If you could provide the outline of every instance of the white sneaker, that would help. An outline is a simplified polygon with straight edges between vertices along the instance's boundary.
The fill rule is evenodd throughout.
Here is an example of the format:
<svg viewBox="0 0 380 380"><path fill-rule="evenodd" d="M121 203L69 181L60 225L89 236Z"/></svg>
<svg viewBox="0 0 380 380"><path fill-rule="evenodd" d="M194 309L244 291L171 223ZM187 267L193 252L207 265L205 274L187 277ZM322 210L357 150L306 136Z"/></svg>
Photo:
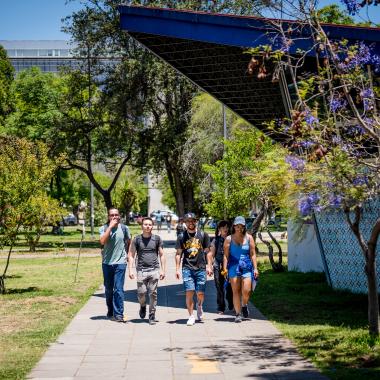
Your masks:
<svg viewBox="0 0 380 380"><path fill-rule="evenodd" d="M195 323L195 317L192 315L191 315L188 320L187 322L187 326L193 326Z"/></svg>
<svg viewBox="0 0 380 380"><path fill-rule="evenodd" d="M202 305L198 304L197 307L197 316L198 320L202 320L203 318L203 310Z"/></svg>

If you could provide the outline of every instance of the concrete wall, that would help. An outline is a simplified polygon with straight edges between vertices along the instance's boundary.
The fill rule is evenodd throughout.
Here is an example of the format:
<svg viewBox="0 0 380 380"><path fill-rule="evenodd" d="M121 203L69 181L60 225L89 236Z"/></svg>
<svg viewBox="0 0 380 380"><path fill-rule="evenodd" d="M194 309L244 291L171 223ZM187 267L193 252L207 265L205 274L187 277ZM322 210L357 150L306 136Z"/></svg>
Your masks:
<svg viewBox="0 0 380 380"><path fill-rule="evenodd" d="M158 189L157 184L158 180L150 175L148 175L148 198L149 196L148 203L148 215L155 210L160 210L167 209L167 207L165 207L161 201L162 196L162 192Z"/></svg>

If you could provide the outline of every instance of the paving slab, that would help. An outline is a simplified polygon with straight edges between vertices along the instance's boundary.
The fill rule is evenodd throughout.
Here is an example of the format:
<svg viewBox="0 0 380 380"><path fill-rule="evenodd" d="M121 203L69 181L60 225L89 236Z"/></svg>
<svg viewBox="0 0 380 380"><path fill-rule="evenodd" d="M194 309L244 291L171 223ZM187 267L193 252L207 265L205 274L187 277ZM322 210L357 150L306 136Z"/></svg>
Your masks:
<svg viewBox="0 0 380 380"><path fill-rule="evenodd" d="M136 280L125 279L125 309L128 323L115 323L105 317L106 309L103 287L96 292L74 318L65 331L50 347L40 361L29 375L28 379L82 380L91 379L130 379L201 380L257 379L296 380L302 379L315 380L323 380L327 379L308 361L300 356L290 341L283 336L254 306L250 305L250 319L235 325L232 311L220 316L216 311L216 293L212 278L207 283L204 311L204 321L193 326L186 326L187 316L182 281L175 280L174 248L175 232L161 231L168 263L167 278L159 283L157 315L158 323L153 326L138 317L139 305L137 301Z"/></svg>

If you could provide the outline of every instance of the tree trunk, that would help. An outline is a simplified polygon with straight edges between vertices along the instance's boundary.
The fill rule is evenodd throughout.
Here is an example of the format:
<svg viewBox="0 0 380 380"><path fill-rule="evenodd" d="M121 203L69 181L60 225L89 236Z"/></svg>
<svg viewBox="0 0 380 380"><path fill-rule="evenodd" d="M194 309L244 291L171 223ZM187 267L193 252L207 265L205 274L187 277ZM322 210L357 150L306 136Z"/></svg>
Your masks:
<svg viewBox="0 0 380 380"><path fill-rule="evenodd" d="M372 229L370 238L367 245L368 249L366 257L366 269L368 288L368 310L369 328L369 332L371 335L378 336L379 334L379 306L378 289L376 267L376 249L377 243L380 233L380 217L376 222Z"/></svg>
<svg viewBox="0 0 380 380"><path fill-rule="evenodd" d="M104 202L107 209L108 210L113 207L111 195L111 192L108 190L103 190L101 193L103 197Z"/></svg>
<svg viewBox="0 0 380 380"><path fill-rule="evenodd" d="M193 184L188 182L187 182L184 187L184 196L185 202L184 209L185 207L185 212L188 211L196 213L197 213L200 211L195 209L194 195L194 191Z"/></svg>
<svg viewBox="0 0 380 380"><path fill-rule="evenodd" d="M5 294L6 290L5 284L5 280L8 267L9 267L10 259L13 248L14 242L11 242L11 246L10 246L7 258L6 265L4 269L3 273L0 277L0 292L1 294Z"/></svg>
<svg viewBox="0 0 380 380"><path fill-rule="evenodd" d="M370 238L367 244L360 229L360 224L362 211L362 207L356 206L354 209L354 221L351 220L350 211L348 207L344 210L346 217L346 219L358 242L363 254L365 258L365 272L367 277L368 295L368 312L369 334L373 336L379 336L379 307L377 283L376 267L375 263L377 242L380 232L380 218L377 220L372 229Z"/></svg>
<svg viewBox="0 0 380 380"><path fill-rule="evenodd" d="M185 213L185 203L183 190L181 181L180 180L179 173L175 172L172 173L173 177L173 182L174 180L173 186L171 189L175 197L176 201L176 208L177 214L182 217Z"/></svg>
<svg viewBox="0 0 380 380"><path fill-rule="evenodd" d="M279 244L277 240L272 234L269 229L270 228L267 228L267 232L269 236L273 242L276 246L278 250L278 263L276 264L277 270L277 271L281 272L284 271L284 268L282 264L282 260L283 256L282 249L281 245Z"/></svg>
<svg viewBox="0 0 380 380"><path fill-rule="evenodd" d="M367 277L368 291L368 311L369 331L370 335L377 336L379 335L379 310L378 291L375 261L375 253L372 249L368 249L368 260L366 263L365 269Z"/></svg>

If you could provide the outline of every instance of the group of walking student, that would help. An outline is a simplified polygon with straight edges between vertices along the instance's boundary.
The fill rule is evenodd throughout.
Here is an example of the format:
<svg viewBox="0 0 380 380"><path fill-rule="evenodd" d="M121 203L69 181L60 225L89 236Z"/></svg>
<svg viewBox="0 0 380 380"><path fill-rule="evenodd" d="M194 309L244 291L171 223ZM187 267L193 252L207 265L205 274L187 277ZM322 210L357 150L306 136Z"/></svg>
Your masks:
<svg viewBox="0 0 380 380"><path fill-rule="evenodd" d="M191 212L184 215L184 227L177 235L175 260L176 266L176 277L179 281L182 276L186 297L186 305L188 313L187 326L193 326L196 321L194 314L194 298L196 298L196 315L198 320L203 320L203 306L207 277L214 275L215 284L217 291L217 307L219 315L226 311L226 297L229 310L235 309L235 322L239 323L244 318L249 318L248 304L253 282L259 277L255 252L255 244L252 236L246 233L246 225L245 220L241 215L235 218L231 232L227 221L220 221L214 238L210 245L210 238L207 233L198 229L196 216ZM163 248L163 242L160 236L152 233L153 227L153 220L149 216L142 219L142 233L132 239L128 227L121 223L118 209L112 207L108 212L108 222L100 228L100 243L102 247L102 263L107 311L107 317L118 322L126 322L124 315L124 281L128 261L128 274L131 279L137 278L137 296L140 306L139 314L142 319L146 318L147 310L147 294L149 297L149 309L148 318L149 324L153 325L157 322L156 315L158 282L166 277L166 259Z"/></svg>

